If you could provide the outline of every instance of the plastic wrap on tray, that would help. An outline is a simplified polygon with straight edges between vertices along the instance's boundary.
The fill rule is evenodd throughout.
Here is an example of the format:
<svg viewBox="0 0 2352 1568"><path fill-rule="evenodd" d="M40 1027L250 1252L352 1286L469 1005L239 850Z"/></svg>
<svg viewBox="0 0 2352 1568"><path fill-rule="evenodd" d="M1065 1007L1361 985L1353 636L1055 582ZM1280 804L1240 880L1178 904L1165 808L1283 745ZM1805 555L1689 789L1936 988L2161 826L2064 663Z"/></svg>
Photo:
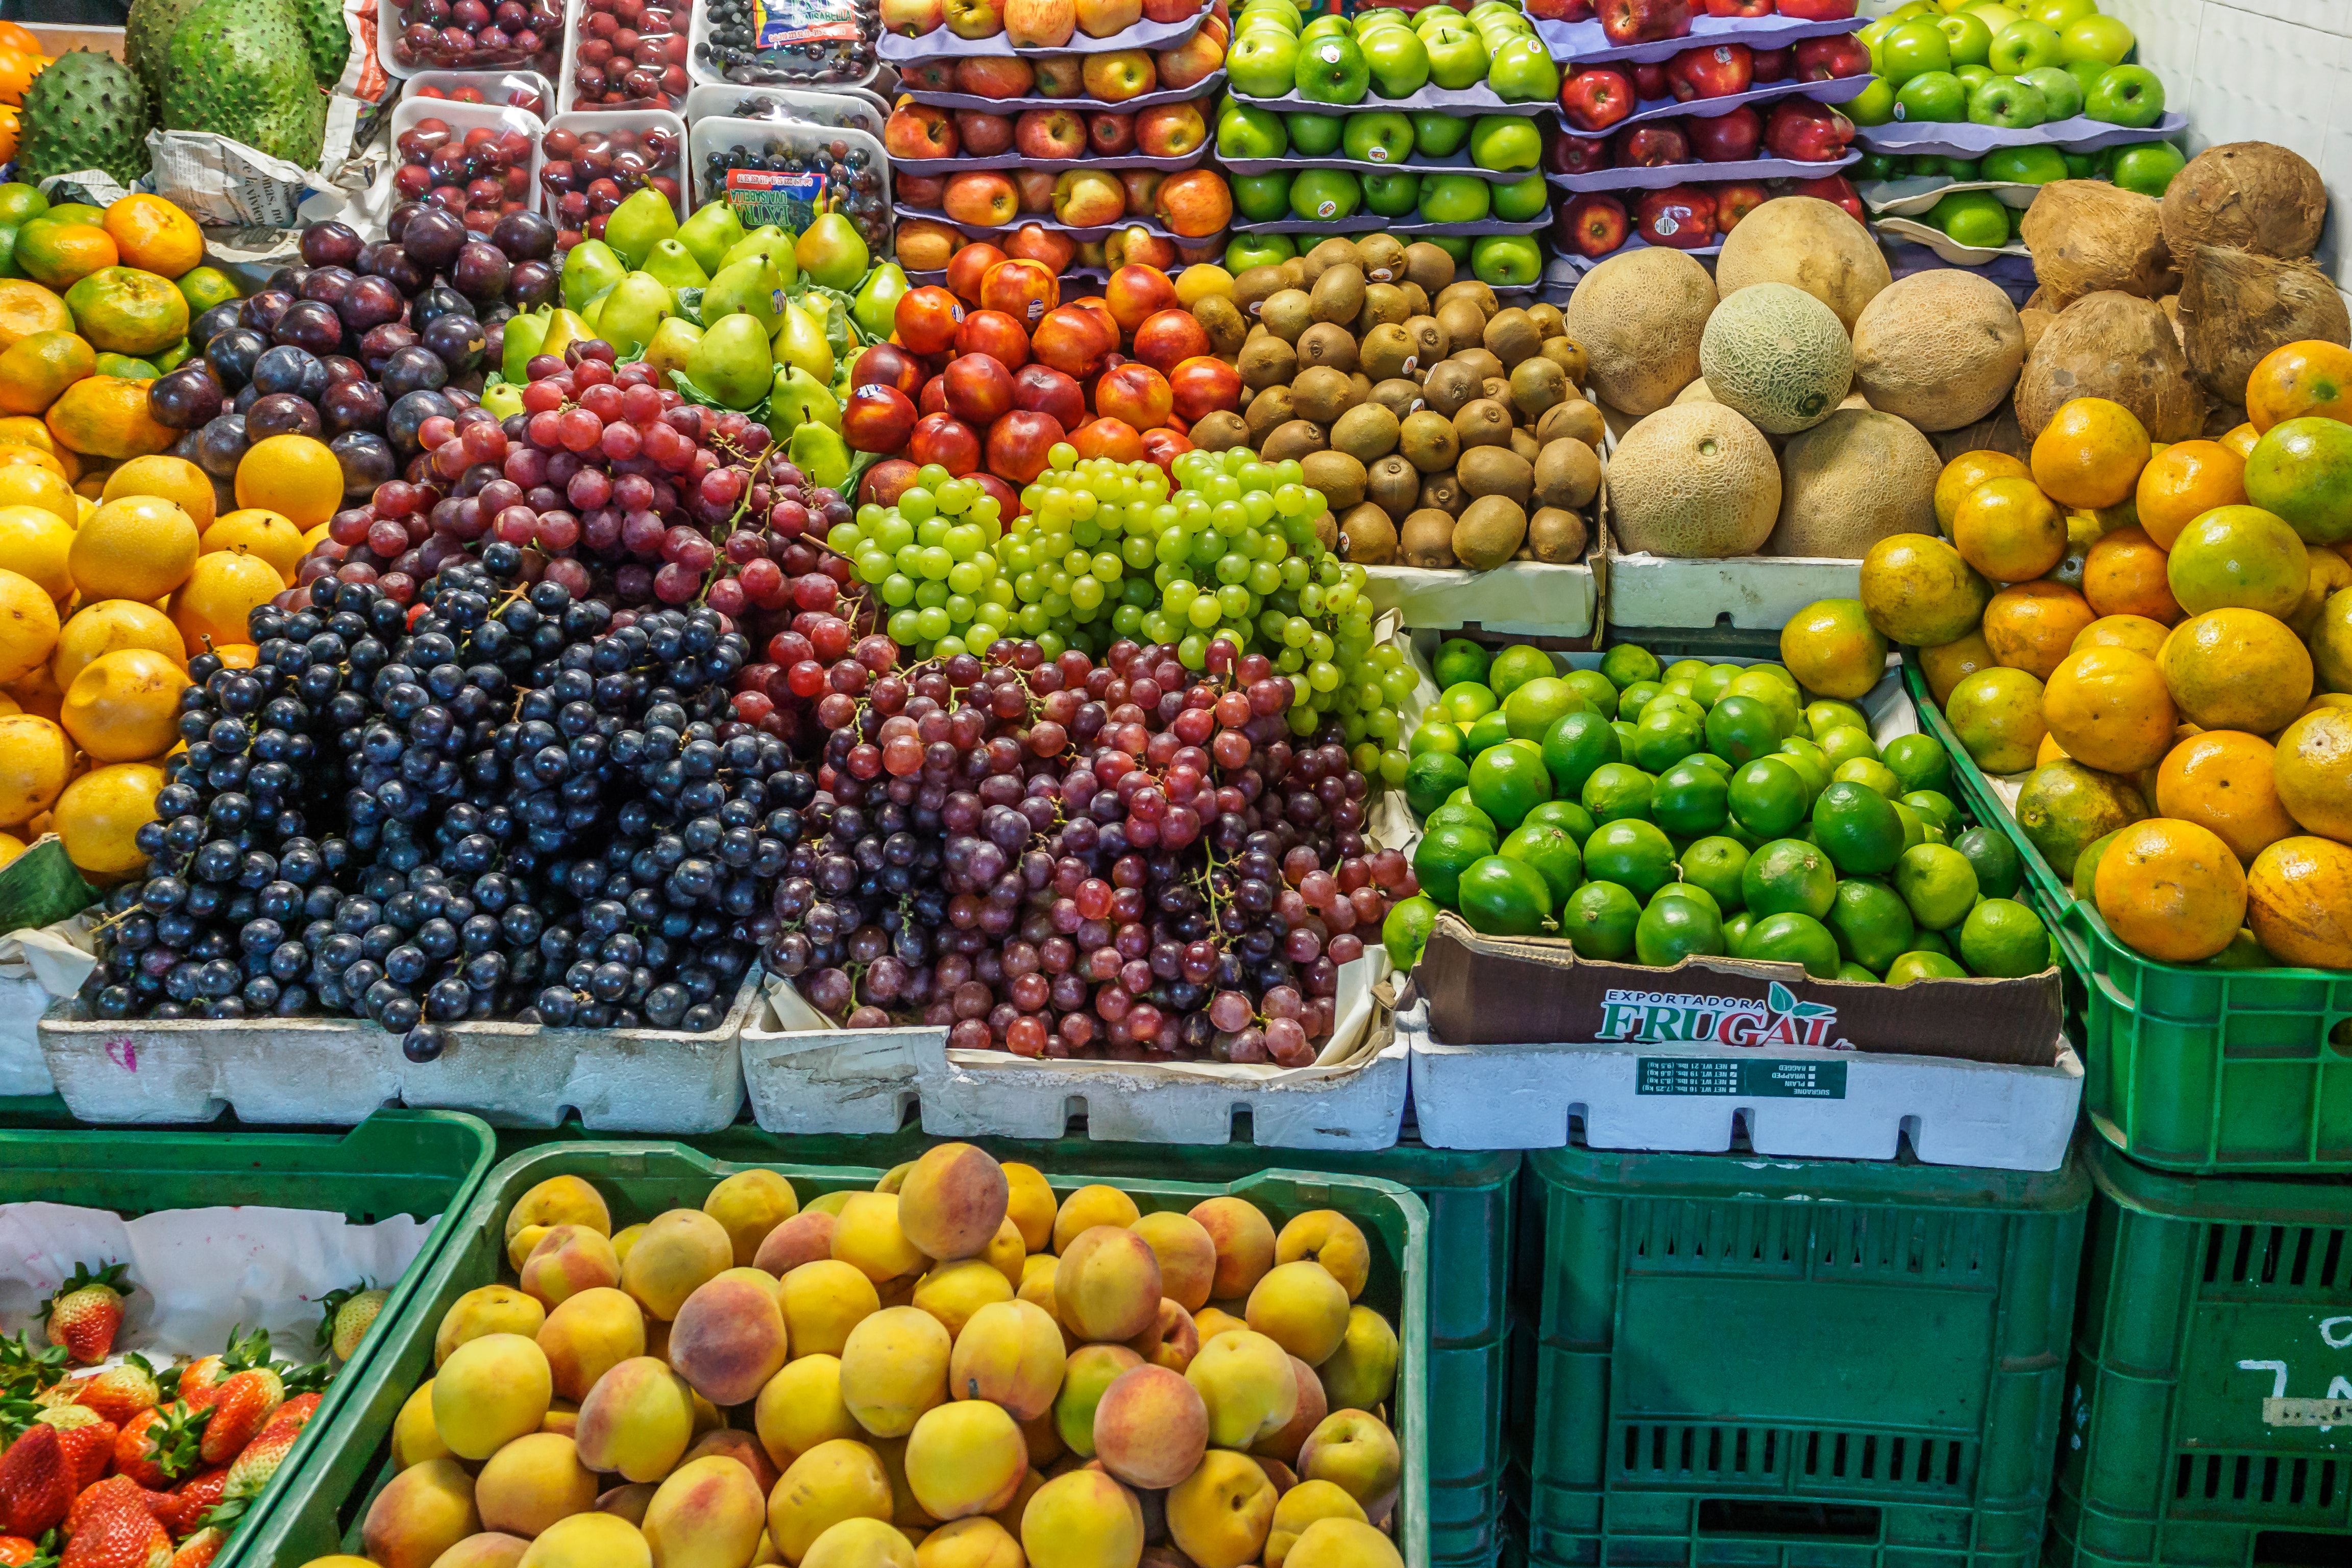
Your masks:
<svg viewBox="0 0 2352 1568"><path fill-rule="evenodd" d="M691 33L691 72L699 82L803 87L863 86L879 72L880 0L704 0L697 10Z"/></svg>
<svg viewBox="0 0 2352 1568"><path fill-rule="evenodd" d="M434 100L520 109L544 121L556 112L557 96L551 81L532 69L490 71L423 71L409 79L402 100Z"/></svg>
<svg viewBox="0 0 2352 1568"><path fill-rule="evenodd" d="M572 0L560 90L562 111L681 110L691 82L687 68L690 0Z"/></svg>
<svg viewBox="0 0 2352 1568"><path fill-rule="evenodd" d="M427 70L483 71L525 66L552 79L559 64L565 25L563 0L380 0L378 14L379 57L392 73L407 78Z"/></svg>
<svg viewBox="0 0 2352 1568"><path fill-rule="evenodd" d="M697 205L724 197L735 201L747 228L772 221L795 233L805 228L819 203L839 212L854 225L874 256L887 255L892 233L890 163L876 138L855 129L824 130L797 123L710 118L691 127L692 189Z"/></svg>
<svg viewBox="0 0 2352 1568"><path fill-rule="evenodd" d="M567 249L583 237L601 237L604 220L628 195L650 184L663 191L683 216L685 123L667 111L647 110L558 115L541 143L544 159L540 174L545 210L559 225L561 247Z"/></svg>
<svg viewBox="0 0 2352 1568"><path fill-rule="evenodd" d="M484 232L504 214L540 210L538 175L542 157L541 122L524 110L427 98L406 98L396 108L392 123L395 164L390 174L394 201L431 201L465 220L469 230Z"/></svg>

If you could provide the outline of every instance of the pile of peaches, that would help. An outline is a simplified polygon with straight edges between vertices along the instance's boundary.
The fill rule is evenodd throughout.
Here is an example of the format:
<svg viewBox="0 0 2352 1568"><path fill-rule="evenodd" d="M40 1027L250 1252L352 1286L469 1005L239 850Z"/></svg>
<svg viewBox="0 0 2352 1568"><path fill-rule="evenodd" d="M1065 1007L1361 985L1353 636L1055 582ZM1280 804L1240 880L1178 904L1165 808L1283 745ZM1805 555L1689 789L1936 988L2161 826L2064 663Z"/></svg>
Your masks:
<svg viewBox="0 0 2352 1568"><path fill-rule="evenodd" d="M1208 238L1221 232L1232 219L1232 198L1224 176L1216 170L1056 166L1090 158L1183 157L1199 153L1206 142L1206 124L1193 102L1157 106L1132 114L1101 111L1087 114L1065 108L1031 108L1015 118L989 112L948 110L902 101L885 126L886 147L895 160L985 158L1008 153L1055 166L969 170L942 176L902 173L895 183L896 198L901 214L940 211L950 224L986 229L1009 229L1026 216L1074 229L1156 223L1179 238Z"/></svg>

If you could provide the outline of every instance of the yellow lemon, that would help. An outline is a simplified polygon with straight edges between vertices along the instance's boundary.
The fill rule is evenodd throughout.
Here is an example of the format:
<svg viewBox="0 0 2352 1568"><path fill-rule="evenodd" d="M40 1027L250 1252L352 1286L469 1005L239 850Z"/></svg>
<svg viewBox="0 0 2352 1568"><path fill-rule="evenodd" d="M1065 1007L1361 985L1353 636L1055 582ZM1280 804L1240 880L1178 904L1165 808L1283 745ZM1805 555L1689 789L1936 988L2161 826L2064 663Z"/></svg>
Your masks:
<svg viewBox="0 0 2352 1568"><path fill-rule="evenodd" d="M286 590L286 581L275 567L258 556L229 552L200 556L189 578L173 597L171 616L190 648L250 642L247 621L250 612Z"/></svg>
<svg viewBox="0 0 2352 1568"><path fill-rule="evenodd" d="M257 646L249 643L233 643L215 647L210 651L211 656L216 658L222 668L249 669L257 667L258 656Z"/></svg>
<svg viewBox="0 0 2352 1568"><path fill-rule="evenodd" d="M79 500L63 478L34 465L14 464L0 466L0 506L36 506L50 511L69 525L78 525L81 514Z"/></svg>
<svg viewBox="0 0 2352 1568"><path fill-rule="evenodd" d="M22 839L12 834L0 833L0 868L4 868L16 858L23 854L28 847Z"/></svg>
<svg viewBox="0 0 2352 1568"><path fill-rule="evenodd" d="M185 582L200 552L200 531L187 513L173 501L154 497L129 497L105 501L77 531L68 562L74 584L87 599L122 598L148 601L159 599Z"/></svg>
<svg viewBox="0 0 2352 1568"><path fill-rule="evenodd" d="M82 670L67 690L61 713L61 724L81 748L100 763L137 761L162 755L176 742L179 693L191 682L186 672L163 655L147 648L129 648L100 656Z"/></svg>
<svg viewBox="0 0 2352 1568"><path fill-rule="evenodd" d="M144 763L122 763L93 769L66 785L54 805L55 826L74 866L87 873L109 877L126 876L145 867L149 858L135 846L138 828L156 817L155 798L166 781L162 768Z"/></svg>
<svg viewBox="0 0 2352 1568"><path fill-rule="evenodd" d="M286 433L258 441L240 459L234 484L238 508L265 508L286 516L299 529L307 530L329 520L341 506L344 488L341 464L327 445L305 436Z"/></svg>
<svg viewBox="0 0 2352 1568"><path fill-rule="evenodd" d="M17 680L6 684L5 689L8 700L16 705L15 710L41 716L54 722L58 720L62 707L63 690L57 682L48 663L45 662Z"/></svg>
<svg viewBox="0 0 2352 1568"><path fill-rule="evenodd" d="M0 683L11 683L47 664L58 635L58 613L52 598L37 582L17 573L0 568Z"/></svg>
<svg viewBox="0 0 2352 1568"><path fill-rule="evenodd" d="M165 455L137 457L121 465L107 477L101 496L102 502L139 496L158 497L173 502L190 516L200 532L213 522L215 510L215 496L211 478L200 468L184 458Z"/></svg>
<svg viewBox="0 0 2352 1568"><path fill-rule="evenodd" d="M163 655L184 668L188 655L181 632L165 614L136 600L101 600L79 609L64 623L49 668L59 689L69 688L75 678L97 658L125 648L145 648Z"/></svg>
<svg viewBox="0 0 2352 1568"><path fill-rule="evenodd" d="M0 826L16 827L47 812L66 785L70 775L71 746L65 732L54 722L32 714L0 717Z"/></svg>
<svg viewBox="0 0 2352 1568"><path fill-rule="evenodd" d="M40 447L15 444L0 444L0 467L23 465L38 468L68 483L75 482L74 476L68 473L61 455Z"/></svg>
<svg viewBox="0 0 2352 1568"><path fill-rule="evenodd" d="M0 566L30 579L55 599L71 594L74 584L68 570L68 559L76 530L47 509L33 505L0 505Z"/></svg>
<svg viewBox="0 0 2352 1568"><path fill-rule="evenodd" d="M278 571L285 584L291 585L296 569L310 544L308 537L281 514L263 509L241 509L223 515L202 533L202 549L207 553L226 551L241 552L262 559Z"/></svg>

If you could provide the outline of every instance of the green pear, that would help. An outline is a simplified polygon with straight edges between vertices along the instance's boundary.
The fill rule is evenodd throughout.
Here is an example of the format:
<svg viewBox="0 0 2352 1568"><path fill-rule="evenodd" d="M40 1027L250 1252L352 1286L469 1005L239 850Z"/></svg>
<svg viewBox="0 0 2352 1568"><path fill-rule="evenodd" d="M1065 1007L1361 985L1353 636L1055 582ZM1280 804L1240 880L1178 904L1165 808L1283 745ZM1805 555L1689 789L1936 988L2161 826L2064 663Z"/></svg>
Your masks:
<svg viewBox="0 0 2352 1568"><path fill-rule="evenodd" d="M520 386L502 381L498 384L485 388L480 398L481 405L501 420L524 411Z"/></svg>
<svg viewBox="0 0 2352 1568"><path fill-rule="evenodd" d="M579 313L581 319L587 328L589 337L603 339L602 315L604 305L618 287L617 283L601 289L583 307Z"/></svg>
<svg viewBox="0 0 2352 1568"><path fill-rule="evenodd" d="M730 314L745 313L754 318L764 334L774 331L782 298L782 288L770 261L765 256L751 255L723 268L711 279L702 294L701 313L707 330Z"/></svg>
<svg viewBox="0 0 2352 1568"><path fill-rule="evenodd" d="M786 300L772 342L776 362L798 366L817 382L829 383L835 372L835 358L824 331L825 322L821 309L813 310L802 301Z"/></svg>
<svg viewBox="0 0 2352 1568"><path fill-rule="evenodd" d="M499 372L505 382L520 384L528 379L528 366L530 359L540 353L552 322L552 311L546 306L512 317L507 321L503 336Z"/></svg>
<svg viewBox="0 0 2352 1568"><path fill-rule="evenodd" d="M855 226L839 213L828 212L820 214L796 242L794 255L801 270L822 286L845 290L856 289L870 266L869 249Z"/></svg>
<svg viewBox="0 0 2352 1568"><path fill-rule="evenodd" d="M643 268L644 271L656 279L673 291L707 287L709 276L687 247L674 237L658 242Z"/></svg>
<svg viewBox="0 0 2352 1568"><path fill-rule="evenodd" d="M723 317L710 324L688 356L684 373L694 386L730 408L748 409L767 395L772 384L773 370L766 331L754 315L740 313Z"/></svg>
<svg viewBox="0 0 2352 1568"><path fill-rule="evenodd" d="M607 296L598 320L599 335L613 345L617 358L625 359L641 352L663 320L674 312L675 305L669 290L662 282L645 271L633 271Z"/></svg>
<svg viewBox="0 0 2352 1568"><path fill-rule="evenodd" d="M679 226L671 203L656 187L646 185L625 199L608 216L604 239L632 268L642 268L656 243L675 236Z"/></svg>
<svg viewBox="0 0 2352 1568"><path fill-rule="evenodd" d="M643 362L662 374L661 387L667 389L667 373L673 370L683 370L692 352L705 335L702 329L682 316L672 315L662 321L645 346Z"/></svg>
<svg viewBox="0 0 2352 1568"><path fill-rule="evenodd" d="M602 240L587 239L574 246L565 257L562 271L562 303L569 309L579 310L598 293L621 280L629 269L611 246Z"/></svg>
<svg viewBox="0 0 2352 1568"><path fill-rule="evenodd" d="M719 268L707 268L714 277L726 267L753 256L768 257L776 268L780 287L789 287L798 280L799 269L794 258L793 237L775 226L765 226L746 236L727 250Z"/></svg>
<svg viewBox="0 0 2352 1568"><path fill-rule="evenodd" d="M731 205L722 198L707 204L680 226L675 237L688 250L706 275L717 272L724 263L730 250L745 237L745 232Z"/></svg>
<svg viewBox="0 0 2352 1568"><path fill-rule="evenodd" d="M838 431L842 418L841 405L832 389L799 366L778 365L772 395L770 421L772 428L814 423Z"/></svg>
<svg viewBox="0 0 2352 1568"><path fill-rule="evenodd" d="M857 323L870 338L887 339L895 329L895 310L898 300L912 289L903 269L895 262L886 262L873 268L856 297L852 312Z"/></svg>
<svg viewBox="0 0 2352 1568"><path fill-rule="evenodd" d="M835 430L821 423L808 422L794 429L787 444L787 456L813 485L839 489L846 483L853 457L843 437Z"/></svg>
<svg viewBox="0 0 2352 1568"><path fill-rule="evenodd" d="M596 334L579 313L567 308L551 310L545 336L538 351L541 354L562 358L564 352L572 342L593 339Z"/></svg>

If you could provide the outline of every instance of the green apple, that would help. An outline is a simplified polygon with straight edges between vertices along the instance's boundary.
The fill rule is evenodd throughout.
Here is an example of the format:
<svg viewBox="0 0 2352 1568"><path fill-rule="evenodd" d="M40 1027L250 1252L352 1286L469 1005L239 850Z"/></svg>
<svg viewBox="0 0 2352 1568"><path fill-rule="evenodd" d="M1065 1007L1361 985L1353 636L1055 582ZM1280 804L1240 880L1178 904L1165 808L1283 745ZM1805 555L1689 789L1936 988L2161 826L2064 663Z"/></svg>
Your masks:
<svg viewBox="0 0 2352 1568"><path fill-rule="evenodd" d="M2166 106L2166 89L2154 72L2138 66L2117 66L2105 72L2086 96L2085 113L2093 120L2138 130L2155 125L2162 119Z"/></svg>
<svg viewBox="0 0 2352 1568"><path fill-rule="evenodd" d="M2138 144L2120 151L2115 161L2113 178L2117 186L2159 199L2187 163L2180 150L2167 142Z"/></svg>
<svg viewBox="0 0 2352 1568"><path fill-rule="evenodd" d="M1245 22L1253 16L1262 14L1269 14L1281 20L1286 29L1295 32L1302 26L1303 16L1298 7L1289 0L1246 0L1239 14L1239 22Z"/></svg>
<svg viewBox="0 0 2352 1568"><path fill-rule="evenodd" d="M1494 51L1491 59L1487 84L1504 101L1548 103L1558 98L1561 86L1559 68L1545 45L1532 36L1513 37Z"/></svg>
<svg viewBox="0 0 2352 1568"><path fill-rule="evenodd" d="M1968 120L1969 92L1958 78L1949 71L1933 71L1908 79L1895 94L1895 119L1907 122L1956 123Z"/></svg>
<svg viewBox="0 0 2352 1568"><path fill-rule="evenodd" d="M2083 84L2066 68L2056 67L2042 67L2021 74L2018 79L2032 86L2043 95L2050 121L2074 118L2081 113L2085 93Z"/></svg>
<svg viewBox="0 0 2352 1568"><path fill-rule="evenodd" d="M2098 160L2095 154L2064 153L2063 157L2068 170L2068 177L2074 179L2086 179L2095 177L2098 170Z"/></svg>
<svg viewBox="0 0 2352 1568"><path fill-rule="evenodd" d="M2055 30L2061 30L2079 20L2098 13L2097 0L2030 0L2023 9L2027 18Z"/></svg>
<svg viewBox="0 0 2352 1568"><path fill-rule="evenodd" d="M1874 76L1864 91L1843 106L1843 110L1857 126L1871 127L1885 124L1895 119L1895 100L1894 91L1883 76Z"/></svg>
<svg viewBox="0 0 2352 1568"><path fill-rule="evenodd" d="M1979 64L1958 66L1954 73L1972 95L1977 89L1996 78L1996 74L1988 67Z"/></svg>
<svg viewBox="0 0 2352 1568"><path fill-rule="evenodd" d="M1299 47L1296 40L1286 33L1263 29L1238 38L1227 54L1226 68L1234 90L1247 97L1270 99L1286 96L1292 89Z"/></svg>
<svg viewBox="0 0 2352 1568"><path fill-rule="evenodd" d="M1292 151L1307 157L1326 157L1334 155L1340 147L1347 117L1306 111L1291 111L1282 116Z"/></svg>
<svg viewBox="0 0 2352 1568"><path fill-rule="evenodd" d="M1403 27L1410 31L1410 24L1400 12L1384 6L1357 14L1352 20L1353 29L1360 42L1375 32L1389 27Z"/></svg>
<svg viewBox="0 0 2352 1568"><path fill-rule="evenodd" d="M1434 245L1447 254L1458 267L1467 264L1470 260L1472 243L1469 237L1446 234L1433 234L1417 237L1419 241Z"/></svg>
<svg viewBox="0 0 2352 1568"><path fill-rule="evenodd" d="M1528 287L1538 281L1542 271L1542 255L1533 237L1490 236L1478 238L1470 247L1470 261L1474 277L1492 287Z"/></svg>
<svg viewBox="0 0 2352 1568"><path fill-rule="evenodd" d="M1461 149L1468 139L1470 123L1468 120L1443 110L1422 110L1409 116L1413 128L1415 151L1426 158L1448 158Z"/></svg>
<svg viewBox="0 0 2352 1568"><path fill-rule="evenodd" d="M2047 105L2039 90L2012 77L1997 76L1971 94L1967 116L1971 123L2009 130L2028 130L2043 123L2048 117Z"/></svg>
<svg viewBox="0 0 2352 1568"><path fill-rule="evenodd" d="M1361 203L1362 190L1358 175L1343 171L1310 170L1298 173L1292 181L1288 201L1293 215L1303 220L1332 220L1351 217Z"/></svg>
<svg viewBox="0 0 2352 1568"><path fill-rule="evenodd" d="M1488 48L1472 29L1459 22L1441 21L1420 31L1429 57L1431 79L1436 85L1453 91L1469 88L1486 79L1489 63Z"/></svg>
<svg viewBox="0 0 2352 1568"><path fill-rule="evenodd" d="M1289 140L1282 116L1271 110L1235 102L1219 117L1216 142L1218 156L1226 159L1268 159L1283 157L1289 150Z"/></svg>
<svg viewBox="0 0 2352 1568"><path fill-rule="evenodd" d="M1517 181L1493 184L1490 196L1492 216L1496 219L1507 222L1525 222L1536 219L1543 214L1549 200L1545 179L1539 173L1530 173Z"/></svg>
<svg viewBox="0 0 2352 1568"><path fill-rule="evenodd" d="M1427 49L1418 36L1402 25L1376 27L1358 39L1377 95L1389 100L1407 97L1421 89L1430 78L1430 63Z"/></svg>
<svg viewBox="0 0 2352 1568"><path fill-rule="evenodd" d="M2056 149L2044 145L2000 149L1990 153L1981 161L1982 177L1989 181L2038 185L2070 178L2066 159Z"/></svg>
<svg viewBox="0 0 2352 1568"><path fill-rule="evenodd" d="M1400 218L1412 213L1418 202L1423 177L1410 171L1391 171L1364 175L1362 179L1364 210L1381 216Z"/></svg>
<svg viewBox="0 0 2352 1568"><path fill-rule="evenodd" d="M1296 243L1290 236L1279 234L1255 235L1241 234L1230 240L1223 258L1223 267L1236 276L1256 266L1276 266L1297 256Z"/></svg>
<svg viewBox="0 0 2352 1568"><path fill-rule="evenodd" d="M1986 62L2001 74L2015 76L2031 69L2062 63L2059 35L2051 27L2029 19L2013 24L1995 37Z"/></svg>
<svg viewBox="0 0 2352 1568"><path fill-rule="evenodd" d="M2087 95L2107 70L2113 68L2097 60L2079 60L2063 64L2061 68L2074 77L2081 92L2087 101Z"/></svg>
<svg viewBox="0 0 2352 1568"><path fill-rule="evenodd" d="M1955 68L1967 65L1984 65L1989 58L1993 34L1981 19L1963 13L1946 16L1936 25L1945 33L1950 58Z"/></svg>
<svg viewBox="0 0 2352 1568"><path fill-rule="evenodd" d="M1915 77L1932 73L1949 74L1953 66L1948 42L1942 29L1933 22L1921 21L1906 23L1883 37L1879 49L1882 74L1898 89Z"/></svg>
<svg viewBox="0 0 2352 1568"><path fill-rule="evenodd" d="M1942 159L1943 172L1948 177L1957 182L1972 183L1979 180L1981 173L1980 161L1947 157Z"/></svg>
<svg viewBox="0 0 2352 1568"><path fill-rule="evenodd" d="M1931 0L1906 0L1906 3L1893 9L1888 15L1898 23L1924 17L1931 20L1941 14L1941 8Z"/></svg>
<svg viewBox="0 0 2352 1568"><path fill-rule="evenodd" d="M1349 106L1362 100L1369 89L1370 74L1362 51L1352 37L1342 31L1302 43L1297 59L1293 83L1298 95L1308 101Z"/></svg>
<svg viewBox="0 0 2352 1568"><path fill-rule="evenodd" d="M1880 42L1886 34L1901 24L1892 16L1879 18L1864 26L1855 36L1873 54L1874 69Z"/></svg>
<svg viewBox="0 0 2352 1568"><path fill-rule="evenodd" d="M1975 248L1997 249L2008 245L2011 233L2007 206L1992 195L1985 192L1958 192L1944 197L1927 214L1926 221L1957 243Z"/></svg>
<svg viewBox="0 0 2352 1568"><path fill-rule="evenodd" d="M1853 177L1860 183L1879 183L1903 178L1905 160L1881 153L1865 153L1853 172Z"/></svg>
<svg viewBox="0 0 2352 1568"><path fill-rule="evenodd" d="M1480 176L1463 174L1432 174L1423 180L1418 206L1425 222L1452 224L1476 222L1487 218L1491 209L1491 185Z"/></svg>
<svg viewBox="0 0 2352 1568"><path fill-rule="evenodd" d="M2062 62L2082 59L2100 61L2110 66L2122 64L2137 43L2132 29L2117 17L2093 15L2080 19L2062 31L2060 43Z"/></svg>
<svg viewBox="0 0 2352 1568"><path fill-rule="evenodd" d="M1244 220L1255 222L1275 221L1288 213L1292 174L1285 171L1269 174L1230 176L1228 183L1236 214Z"/></svg>
<svg viewBox="0 0 2352 1568"><path fill-rule="evenodd" d="M1961 7L1963 13L1975 16L1985 23L1989 30L1996 36L2008 26L2021 18L2021 13L2001 0L1972 0Z"/></svg>
<svg viewBox="0 0 2352 1568"><path fill-rule="evenodd" d="M1348 157L1358 162L1382 164L1402 163L1411 157L1414 145L1412 122L1402 112L1384 111L1347 117L1341 143Z"/></svg>
<svg viewBox="0 0 2352 1568"><path fill-rule="evenodd" d="M1477 168L1497 173L1536 170L1540 159L1543 141L1532 117L1497 114L1480 116L1471 125L1470 139L1471 160Z"/></svg>
<svg viewBox="0 0 2352 1568"><path fill-rule="evenodd" d="M1353 33L1344 17L1326 14L1318 16L1300 30L1297 36L1302 46L1322 37L1337 35L1353 37Z"/></svg>

